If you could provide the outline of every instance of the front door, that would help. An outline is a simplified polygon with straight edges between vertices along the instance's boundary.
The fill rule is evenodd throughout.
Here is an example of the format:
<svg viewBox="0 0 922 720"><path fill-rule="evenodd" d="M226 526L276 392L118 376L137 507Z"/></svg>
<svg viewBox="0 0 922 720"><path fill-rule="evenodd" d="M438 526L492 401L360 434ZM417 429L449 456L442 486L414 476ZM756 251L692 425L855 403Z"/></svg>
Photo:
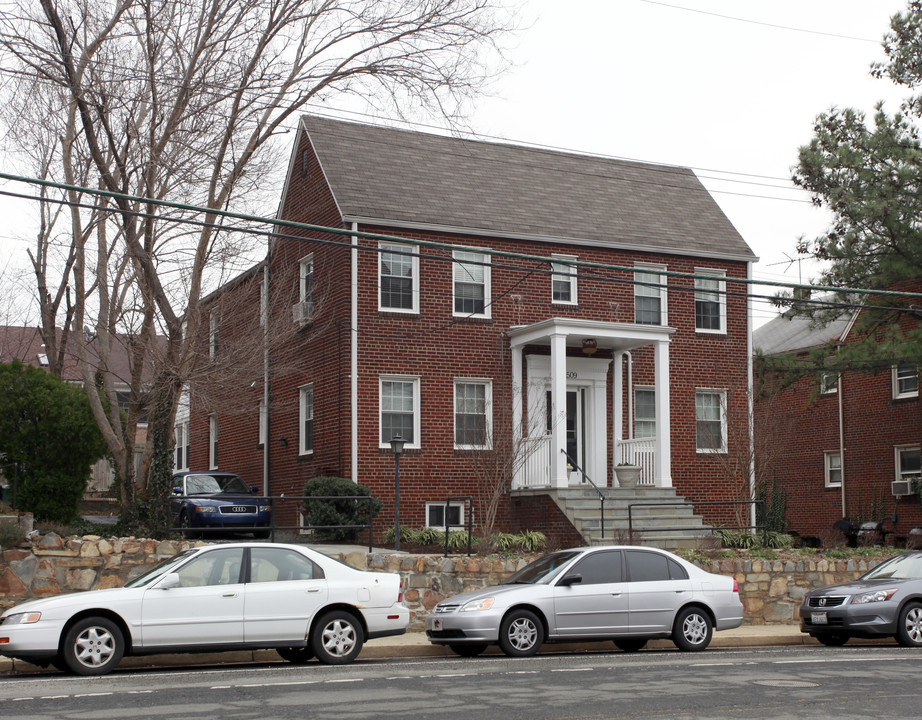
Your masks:
<svg viewBox="0 0 922 720"><path fill-rule="evenodd" d="M569 464L574 462L585 471L587 467L586 456L586 425L585 421L586 405L586 389L568 389L566 395L566 450ZM552 408L551 392L547 391L546 396L547 418L547 428L549 435L552 431L551 406ZM575 468L570 475L570 484L579 484L582 480L582 476Z"/></svg>

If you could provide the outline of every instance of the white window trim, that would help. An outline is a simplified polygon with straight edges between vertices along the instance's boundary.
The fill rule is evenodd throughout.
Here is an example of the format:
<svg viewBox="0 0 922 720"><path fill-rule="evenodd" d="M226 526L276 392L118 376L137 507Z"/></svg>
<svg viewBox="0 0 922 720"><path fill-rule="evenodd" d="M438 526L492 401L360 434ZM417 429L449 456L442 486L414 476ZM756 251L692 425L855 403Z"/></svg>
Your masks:
<svg viewBox="0 0 922 720"><path fill-rule="evenodd" d="M492 449L492 416L493 412L492 397L492 380L485 378L454 378L453 385L453 402L452 409L453 431L453 442L457 436L457 428L456 424L457 414L457 384L464 384L485 385L485 445L463 445L454 443L454 450L487 450Z"/></svg>
<svg viewBox="0 0 922 720"><path fill-rule="evenodd" d="M420 281L419 272L419 253L418 246L398 243L381 241L379 245L377 280L377 298L379 312L411 314L419 314L419 285ZM386 307L381 304L381 291L382 267L384 252L384 248L395 248L412 254L411 263L412 279L412 308L400 308Z"/></svg>
<svg viewBox="0 0 922 720"><path fill-rule="evenodd" d="M720 326L719 330L697 328L697 317L695 317L695 331L702 334L727 335L726 279L718 280L718 287L716 291L709 290L697 287L698 278L695 278L695 302L697 302L698 291L711 293L716 292L718 297ZM701 268L695 268L693 272L697 275L707 276L709 279L714 278L726 278L726 271L717 269Z"/></svg>
<svg viewBox="0 0 922 720"><path fill-rule="evenodd" d="M551 300L552 304L563 305L578 305L577 284L577 268L573 265L568 264L578 260L577 256L557 254L552 254L552 262L555 264L559 263L568 265L565 272L559 272L552 267L551 282ZM556 300L553 296L553 286L555 281L565 281L569 283L571 291L571 300Z"/></svg>
<svg viewBox="0 0 922 720"><path fill-rule="evenodd" d="M218 314L214 311L210 313L209 320L209 359L214 361L218 353L218 345L219 339L218 335L219 331L219 321Z"/></svg>
<svg viewBox="0 0 922 720"><path fill-rule="evenodd" d="M472 247L454 250L452 254L452 261L451 293L452 313L454 317L477 318L491 319L492 304L491 273L491 257L485 248ZM457 259L458 253L465 253L478 254L482 256L478 263L483 263L484 313L477 313L459 312L455 310L455 266L469 261Z"/></svg>
<svg viewBox="0 0 922 720"><path fill-rule="evenodd" d="M451 502L447 504L451 508L459 507L459 514L460 524L453 524L449 525L449 531L467 528L465 516L466 503L460 502ZM430 507L440 507L444 508L446 505L445 501L428 501L426 504L425 518L426 522L426 527L443 530L445 529L445 524L433 525L429 523L430 515Z"/></svg>
<svg viewBox="0 0 922 720"><path fill-rule="evenodd" d="M379 428L378 426L379 449L390 449L390 443L381 441L383 430L382 415L383 383L387 381L396 382L412 382L414 386L413 409L414 436L417 440L413 443L405 442L404 449L421 449L421 422L420 411L421 407L420 390L420 377L405 375L380 375L379 380L378 409Z"/></svg>
<svg viewBox="0 0 922 720"><path fill-rule="evenodd" d="M667 265L640 263L635 263L633 267L634 273L633 278L635 282L634 288L634 318L636 323L636 301L637 293L636 274L639 272L644 273L664 273L667 269ZM660 309L660 320L659 327L664 327L668 325L668 297L666 276L660 274L660 291L659 295L661 304Z"/></svg>
<svg viewBox="0 0 922 720"><path fill-rule="evenodd" d="M824 486L827 488L841 488L842 466L841 456L839 450L838 450L824 452ZM831 470L836 469L839 471L839 481L831 481ZM839 464L837 468L833 468L830 461L833 456L838 457L839 459Z"/></svg>
<svg viewBox="0 0 922 720"><path fill-rule="evenodd" d="M208 416L209 420L209 469L214 470L218 469L218 460L216 448L219 441L218 428L218 418L217 414L213 413Z"/></svg>
<svg viewBox="0 0 922 720"><path fill-rule="evenodd" d="M712 388L696 388L695 391L696 400L695 405L696 409L695 420L696 453L701 454L726 454L728 450L728 427L726 407L727 405L727 393L726 389ZM721 448L697 448L697 425L698 421L697 410L697 397L698 393L714 394L719 396L720 419L721 425Z"/></svg>
<svg viewBox="0 0 922 720"><path fill-rule="evenodd" d="M894 446L894 462L895 480L911 480L915 481L922 480L922 474L914 472L904 474L902 470L901 451L913 450L922 452L922 446L915 444L907 444Z"/></svg>
<svg viewBox="0 0 922 720"><path fill-rule="evenodd" d="M917 387L915 391L905 392L900 392L899 385L899 365L891 367L892 389L892 399L903 399L919 397L918 385L919 383L919 376L918 369L916 369Z"/></svg>
<svg viewBox="0 0 922 720"><path fill-rule="evenodd" d="M309 393L311 400L311 416L309 419L314 422L315 413L314 410L315 406L314 383L309 383L299 387L299 440L298 445L299 451L299 455L312 455L314 452L314 442L316 438L316 432L313 433L311 448L306 448L306 438L304 429L305 423L308 419L306 414L307 406L306 399Z"/></svg>

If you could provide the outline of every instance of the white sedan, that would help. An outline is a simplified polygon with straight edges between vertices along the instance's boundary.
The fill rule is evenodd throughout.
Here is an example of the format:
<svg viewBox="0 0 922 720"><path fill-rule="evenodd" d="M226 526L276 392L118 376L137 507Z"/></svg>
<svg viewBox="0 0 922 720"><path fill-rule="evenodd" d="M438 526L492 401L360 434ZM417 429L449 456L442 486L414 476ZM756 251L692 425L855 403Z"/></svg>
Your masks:
<svg viewBox="0 0 922 720"><path fill-rule="evenodd" d="M403 634L409 622L409 611L402 603L402 588L398 574L359 571L312 549L297 545L238 543L197 547L174 556L120 588L69 594L23 603L0 616L0 654L83 675L101 675L112 670L124 655L275 648L286 661L305 662L314 656L325 664L350 663L359 653L366 639Z"/></svg>

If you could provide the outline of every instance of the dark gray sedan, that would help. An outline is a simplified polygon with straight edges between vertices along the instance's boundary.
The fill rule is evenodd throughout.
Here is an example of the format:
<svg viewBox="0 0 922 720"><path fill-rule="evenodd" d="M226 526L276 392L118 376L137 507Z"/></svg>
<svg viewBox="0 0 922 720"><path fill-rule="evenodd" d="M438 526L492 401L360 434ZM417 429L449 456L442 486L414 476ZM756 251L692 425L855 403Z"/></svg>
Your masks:
<svg viewBox="0 0 922 720"><path fill-rule="evenodd" d="M427 636L431 643L445 646L462 656L476 656L495 643L508 655L522 657L535 654L543 643L612 640L616 647L628 652L641 649L650 638L670 637L682 651L703 651L710 642L713 631L739 627L744 616L735 578L708 573L683 559L665 551L647 547L615 546L563 550L541 557L509 577L504 584L453 596L437 604L426 620Z"/></svg>
<svg viewBox="0 0 922 720"><path fill-rule="evenodd" d="M828 646L844 645L851 637L869 638L894 637L902 645L910 647L922 647L922 552L912 552L891 558L854 580L821 587L807 593L800 610L801 630Z"/></svg>

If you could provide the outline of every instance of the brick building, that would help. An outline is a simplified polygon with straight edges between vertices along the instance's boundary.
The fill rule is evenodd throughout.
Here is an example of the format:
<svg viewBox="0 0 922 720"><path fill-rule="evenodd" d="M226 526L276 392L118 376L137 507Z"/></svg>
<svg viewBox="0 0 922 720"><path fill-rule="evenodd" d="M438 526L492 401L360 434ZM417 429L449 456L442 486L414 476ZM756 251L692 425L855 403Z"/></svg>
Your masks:
<svg viewBox="0 0 922 720"><path fill-rule="evenodd" d="M615 466L629 461L642 467L641 486L670 489L699 501L748 497L749 472L730 471L730 458L748 456L751 341L747 284L755 256L690 170L515 145L480 142L305 115L294 143L279 219L318 227L279 225L265 262L211 298L210 343L218 352L254 334L254 317L268 333L265 376L223 388L233 404L192 402L177 420L178 467L235 469L274 495L299 495L306 481L321 474L347 477L369 487L386 505L379 518L382 530L393 522L395 463L389 441L397 434L406 442L400 463L402 524L416 527L441 524L447 497L472 495L483 510L484 474L507 486L497 511L503 529L542 529L562 522L551 501L555 493L587 478L602 488L618 488ZM464 503L451 510L452 521L465 521Z"/></svg>
<svg viewBox="0 0 922 720"><path fill-rule="evenodd" d="M920 478L920 413L918 368L910 362L872 371L834 368L828 372L808 374L778 390L770 374L759 374L756 385L767 391L757 394L754 417L757 453L765 455L758 462L767 479L778 484L786 493L787 519L791 529L803 536L825 539L832 534L833 524L844 518L857 525L867 522L881 523L886 541L904 544L911 529L922 525L922 512L913 482ZM812 350L857 342L863 339L857 327L859 312L847 312L826 326L818 327L809 319L785 312L754 332L755 351L768 356L785 355L805 359ZM908 315L903 322L916 323Z"/></svg>

